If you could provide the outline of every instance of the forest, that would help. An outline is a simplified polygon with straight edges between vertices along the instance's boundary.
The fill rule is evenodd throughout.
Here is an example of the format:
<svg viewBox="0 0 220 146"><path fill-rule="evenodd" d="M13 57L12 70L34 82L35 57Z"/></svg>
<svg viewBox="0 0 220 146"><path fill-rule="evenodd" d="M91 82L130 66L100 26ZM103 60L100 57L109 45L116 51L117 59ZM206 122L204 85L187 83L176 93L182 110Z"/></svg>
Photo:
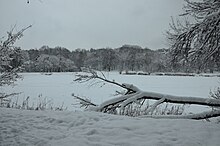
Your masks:
<svg viewBox="0 0 220 146"><path fill-rule="evenodd" d="M143 71L148 73L159 72L180 72L193 73L208 72L212 73L220 70L220 66L215 62L211 62L207 65L202 67L199 65L196 66L183 64L179 63L174 66L171 62L170 56L171 54L169 50L164 48L162 49L153 50L148 48L143 48L139 46L133 45L124 45L118 48L110 48L92 49L76 49L72 51L66 48L62 47L58 47L52 48L48 46L42 46L41 48L37 49L22 50L21 48L17 48L19 56L18 55L12 59L15 60L11 62L11 65L16 67L22 65L23 67L23 72L73 72L80 71L84 68L91 68L96 70L105 71Z"/></svg>

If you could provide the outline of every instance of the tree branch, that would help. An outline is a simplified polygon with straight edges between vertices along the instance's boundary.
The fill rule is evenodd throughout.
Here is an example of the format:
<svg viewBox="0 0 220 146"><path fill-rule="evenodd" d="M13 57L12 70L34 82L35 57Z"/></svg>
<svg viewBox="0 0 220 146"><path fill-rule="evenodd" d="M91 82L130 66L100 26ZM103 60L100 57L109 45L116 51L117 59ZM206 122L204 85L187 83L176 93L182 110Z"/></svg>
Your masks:
<svg viewBox="0 0 220 146"><path fill-rule="evenodd" d="M146 114L153 113L157 106L165 102L167 103L182 104L191 104L207 106L214 107L220 107L220 100L216 99L204 98L195 97L187 96L178 96L162 94L159 93L142 91L137 87L131 84L121 84L117 83L114 81L109 81L108 79L101 77L96 73L92 73L92 75L88 76L83 75L79 76L78 81L83 81L81 80L87 81L93 79L98 79L103 81L109 83L116 85L125 89L127 89L127 91L125 94L115 98L106 101L99 105L97 105L86 100L82 98L77 97L77 99L81 101L84 105L90 105L92 106L91 110L101 112L115 113L116 109L120 109L120 114L126 114L125 111L125 107L132 104L133 103L137 103L135 102L140 101L148 99L153 100L157 100L151 107L151 108L146 109ZM212 117L220 116L220 111L211 111L213 112L208 111L203 113L198 114L179 116L181 115L165 116L160 116L156 115L146 116L144 117L161 118L178 118L199 119L204 119ZM143 107L143 102L142 105Z"/></svg>
<svg viewBox="0 0 220 146"><path fill-rule="evenodd" d="M161 99L155 102L151 107L152 108L149 108L146 112L147 116L151 111L151 115L152 115L157 106L164 102L165 100L165 98L161 98Z"/></svg>
<svg viewBox="0 0 220 146"><path fill-rule="evenodd" d="M71 95L76 98L76 99L80 101L80 103L78 103L82 106L80 107L86 107L86 108L90 106L98 106L96 104L92 103L89 99L85 99L80 97L73 94Z"/></svg>

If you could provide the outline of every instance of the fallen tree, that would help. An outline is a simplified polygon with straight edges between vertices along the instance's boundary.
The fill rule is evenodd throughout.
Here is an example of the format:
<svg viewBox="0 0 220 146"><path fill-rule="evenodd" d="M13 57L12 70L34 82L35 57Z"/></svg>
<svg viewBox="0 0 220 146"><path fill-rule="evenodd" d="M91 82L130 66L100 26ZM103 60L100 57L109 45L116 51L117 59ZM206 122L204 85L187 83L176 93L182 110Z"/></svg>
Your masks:
<svg viewBox="0 0 220 146"><path fill-rule="evenodd" d="M96 104L91 102L90 100L86 99L73 95L74 97L80 101L81 107L85 107L90 109L91 110L99 112L110 113L117 113L121 115L127 115L126 109L130 106L135 103L139 103L140 106L144 106L143 105L146 100L156 100L156 102L147 108L145 110L144 114L138 116L143 117L159 118L186 119L194 119L198 120L202 119L206 119L220 116L220 110L217 108L220 107L220 100L218 99L207 98L191 97L176 96L163 94L152 92L148 92L140 90L139 88L131 84L121 84L114 81L108 80L102 72L100 76L96 71L90 69L88 74L79 74L75 80L76 81L81 83L90 81L94 79L97 80L101 80L101 81L116 85L127 90L126 91L118 97L106 101L99 105ZM157 107L164 103L180 104L185 105L185 104L196 105L201 105L203 106L216 107L212 109L212 110L196 114L182 115L182 113L174 115L153 115L154 112Z"/></svg>

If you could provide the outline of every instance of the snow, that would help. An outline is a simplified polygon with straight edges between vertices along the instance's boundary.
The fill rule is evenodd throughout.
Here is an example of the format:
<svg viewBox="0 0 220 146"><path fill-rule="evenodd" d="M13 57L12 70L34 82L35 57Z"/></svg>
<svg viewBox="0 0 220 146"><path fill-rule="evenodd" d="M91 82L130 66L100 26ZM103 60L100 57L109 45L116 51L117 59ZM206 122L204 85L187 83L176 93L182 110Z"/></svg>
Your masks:
<svg viewBox="0 0 220 146"><path fill-rule="evenodd" d="M15 146L26 145L37 145L42 146L46 145L61 146L59 145L68 146L77 145L84 146L135 146L133 145L142 146L150 145L163 146L185 146L183 145L192 146L218 146L220 142L219 138L220 134L220 125L216 123L190 120L162 119L140 118L134 118L123 116L118 116L95 112L67 111L32 111L0 108L0 146L6 146L11 145Z"/></svg>
<svg viewBox="0 0 220 146"><path fill-rule="evenodd" d="M48 100L52 100L55 106L59 106L63 103L71 111L77 108L71 105L75 103L74 97L73 99L72 94L73 93L78 96L90 98L94 103L100 104L110 99L114 98L113 94L114 94L116 90L122 90L114 85L106 84L102 86L103 84L96 84L92 87L90 83L80 84L72 81L75 79L75 73L54 73L49 76L43 75L39 73L23 73L23 80L16 82L17 86L13 87L0 88L0 91L5 91L9 93L14 92L22 92L18 97L19 100L22 101L28 97L26 96L30 96L30 100L36 105L39 100L39 94L42 94L42 98L46 97ZM132 84L136 86L143 91L160 93L178 96L182 96L199 97L208 98L210 90L212 90L218 86L219 86L220 78L218 77L201 77L169 76L157 76L127 75L121 75L117 72L112 72L104 74L109 79L115 80L116 82ZM200 110L200 108L197 109Z"/></svg>
<svg viewBox="0 0 220 146"><path fill-rule="evenodd" d="M131 146L135 145L140 146L152 145L161 146L181 146L185 145L190 146L218 146L220 142L220 125L214 122L210 122L181 119L156 119L143 117L135 118L123 116L110 115L102 113L85 111L86 112L79 111L71 105L74 101L72 96L72 92L76 95L90 97L95 103L99 104L113 98L112 93L119 88L117 86L107 84L101 88L102 84L90 87L88 83L84 84L74 83L75 73L54 73L49 76L43 75L39 73L23 73L24 79L18 82L16 87L1 87L0 91L13 92L23 92L17 97L20 99L26 99L27 96L30 96L35 104L39 99L38 95L41 94L49 99L53 100L54 104L58 105L63 102L68 107L68 111L34 111L0 108L0 146L37 145L42 146L46 145L60 146L58 145L69 146L75 145L86 146ZM208 98L209 91L219 85L220 78L216 77L181 77L161 76L121 75L115 72L105 73L106 77L121 83L126 83L135 85L143 91L152 92L158 92L164 94L169 94L179 96L201 97Z"/></svg>

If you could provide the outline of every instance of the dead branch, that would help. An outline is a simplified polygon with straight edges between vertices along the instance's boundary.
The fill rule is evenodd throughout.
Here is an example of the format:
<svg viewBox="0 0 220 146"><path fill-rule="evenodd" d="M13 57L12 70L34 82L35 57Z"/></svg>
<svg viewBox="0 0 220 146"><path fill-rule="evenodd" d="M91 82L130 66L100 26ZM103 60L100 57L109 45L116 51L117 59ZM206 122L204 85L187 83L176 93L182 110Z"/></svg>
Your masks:
<svg viewBox="0 0 220 146"><path fill-rule="evenodd" d="M86 74L79 74L75 76L77 77L74 81L81 83L87 82L95 79L101 80L101 81L116 85L117 86L118 86L127 90L130 92L134 91L133 90L131 85L131 87L128 86L128 84L121 84L114 81L112 81L108 80L102 72L101 71L102 76L99 76L97 72L91 69L88 69L88 73L87 71Z"/></svg>
<svg viewBox="0 0 220 146"><path fill-rule="evenodd" d="M150 114L152 115L157 106L161 104L165 101L165 98L161 98L161 99L154 103L151 107L152 108L149 108L146 112L146 114L152 113Z"/></svg>
<svg viewBox="0 0 220 146"><path fill-rule="evenodd" d="M27 26L27 27L22 29L18 32L14 34L13 33L13 28L9 33L8 31L8 36L7 40L5 40L2 47L5 48L6 48L14 44L16 40L20 39L23 35L23 32L33 26L31 25Z"/></svg>
<svg viewBox="0 0 220 146"><path fill-rule="evenodd" d="M161 94L159 93L142 91L137 87L131 84L121 84L114 81L109 80L104 77L99 76L95 71L92 71L90 75L78 75L78 78L74 81L89 81L93 79L98 79L104 82L110 83L126 89L127 91L126 93L120 96L106 101L99 105L94 104L89 101L82 99L84 98L77 97L78 101L79 100L85 105L92 107L91 110L97 111L99 112L114 113L117 109L121 112L119 113L123 115L125 114L125 108L133 103L135 103L138 101L152 100L156 100L156 101L150 108L146 109L145 115L146 114L153 113L157 106L165 102L168 103L181 104L185 105L186 104L190 104L207 106L212 107L220 107L220 100L218 99L205 98L195 97L190 97L178 96ZM220 111L218 110L212 110L214 111L209 111L197 114L187 115L175 115L170 116L147 115L143 117L162 118L173 118L171 119L180 118L195 119L197 120L220 116Z"/></svg>
<svg viewBox="0 0 220 146"><path fill-rule="evenodd" d="M121 103L122 108L136 100L146 99L159 100L163 99L164 100L163 102L171 103L184 104L192 104L209 106L216 107L220 107L220 100L207 98L191 97L176 96L170 95L166 95L158 93L151 92L147 92L141 91L140 90L136 92L131 94L123 95L119 97L106 101L99 106L99 110L102 111L109 106L116 105L114 104ZM133 84L132 86L134 87Z"/></svg>
<svg viewBox="0 0 220 146"><path fill-rule="evenodd" d="M71 95L78 100L80 105L81 105L81 107L89 108L87 107L91 106L98 106L96 104L92 103L89 99L80 97L73 94Z"/></svg>
<svg viewBox="0 0 220 146"><path fill-rule="evenodd" d="M7 97L14 96L19 94L21 93L14 93L8 94L0 93L0 99L9 98Z"/></svg>

